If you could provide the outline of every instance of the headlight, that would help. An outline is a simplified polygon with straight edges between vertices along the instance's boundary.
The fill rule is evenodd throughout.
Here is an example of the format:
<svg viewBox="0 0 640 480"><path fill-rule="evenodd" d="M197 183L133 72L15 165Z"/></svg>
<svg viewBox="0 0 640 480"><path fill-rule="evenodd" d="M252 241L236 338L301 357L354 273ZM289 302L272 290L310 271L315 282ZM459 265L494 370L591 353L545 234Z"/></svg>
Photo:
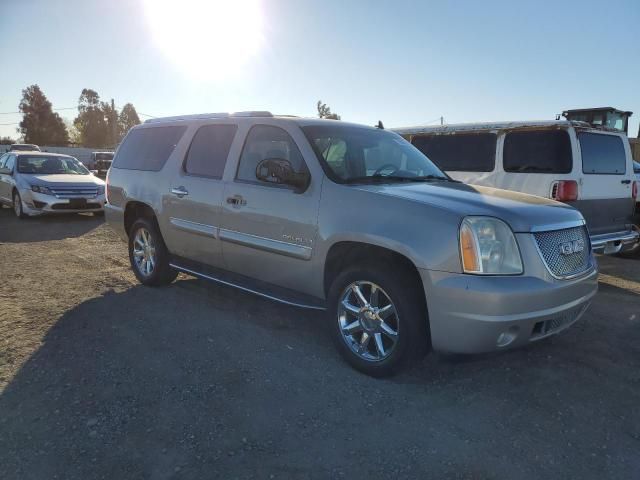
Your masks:
<svg viewBox="0 0 640 480"><path fill-rule="evenodd" d="M466 217L463 221L460 228L460 243L462 266L465 273L479 274L510 275L523 273L522 263L518 246L513 233L509 226L501 220L490 217Z"/></svg>
<svg viewBox="0 0 640 480"><path fill-rule="evenodd" d="M99 185L97 188L97 194L99 195L103 195L105 192L105 186L103 185Z"/></svg>
<svg viewBox="0 0 640 480"><path fill-rule="evenodd" d="M48 188L50 187L36 185L32 185L30 189L34 192L43 194L48 195L54 195L54 193Z"/></svg>

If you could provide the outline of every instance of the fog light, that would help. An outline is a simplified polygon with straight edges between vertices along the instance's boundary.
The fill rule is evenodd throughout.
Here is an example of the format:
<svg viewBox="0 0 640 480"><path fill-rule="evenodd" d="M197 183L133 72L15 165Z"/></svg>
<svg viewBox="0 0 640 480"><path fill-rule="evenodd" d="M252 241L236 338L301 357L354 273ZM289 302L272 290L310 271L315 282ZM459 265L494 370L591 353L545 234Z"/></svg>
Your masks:
<svg viewBox="0 0 640 480"><path fill-rule="evenodd" d="M518 334L519 328L518 326L512 326L506 331L500 334L497 339L496 344L499 348L505 347L511 344L516 338Z"/></svg>

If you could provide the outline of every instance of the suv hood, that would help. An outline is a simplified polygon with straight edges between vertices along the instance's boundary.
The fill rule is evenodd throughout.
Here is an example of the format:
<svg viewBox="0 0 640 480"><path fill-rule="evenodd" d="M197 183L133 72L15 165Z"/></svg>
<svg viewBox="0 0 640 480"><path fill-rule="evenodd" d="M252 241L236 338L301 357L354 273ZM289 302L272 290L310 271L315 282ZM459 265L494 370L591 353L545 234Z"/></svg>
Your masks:
<svg viewBox="0 0 640 480"><path fill-rule="evenodd" d="M24 178L32 185L40 185L45 186L65 184L72 185L104 185L104 181L92 175L57 174L23 174Z"/></svg>
<svg viewBox="0 0 640 480"><path fill-rule="evenodd" d="M419 183L380 185L364 185L357 188L379 194L401 198L434 206L454 212L461 216L474 215L490 216L498 218L508 223L515 232L528 232L540 227L552 227L563 223L584 221L582 215L572 207L559 202L541 197L510 191L488 187L457 183L441 182L435 183Z"/></svg>

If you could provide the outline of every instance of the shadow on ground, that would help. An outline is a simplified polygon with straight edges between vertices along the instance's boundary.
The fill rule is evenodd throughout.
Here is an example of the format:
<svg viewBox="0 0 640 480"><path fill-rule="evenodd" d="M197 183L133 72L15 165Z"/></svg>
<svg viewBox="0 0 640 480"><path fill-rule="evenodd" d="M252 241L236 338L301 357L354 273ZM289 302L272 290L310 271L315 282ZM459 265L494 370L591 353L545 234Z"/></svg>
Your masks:
<svg viewBox="0 0 640 480"><path fill-rule="evenodd" d="M49 216L31 217L24 219L18 219L8 207L0 208L0 243L25 243L49 241L81 236L96 228L104 222L103 217L97 217L92 214L58 214Z"/></svg>
<svg viewBox="0 0 640 480"><path fill-rule="evenodd" d="M433 355L408 372L389 380L374 380L352 371L338 358L323 327L324 315L285 307L234 290L194 280L179 280L168 288L154 289L138 286L89 300L64 314L47 333L40 349L28 360L0 396L0 479L81 478L312 478L638 478L640 474L640 322L628 320L637 307L636 299L617 300L617 313L606 307L606 292L582 322L563 335L522 350L463 359Z"/></svg>

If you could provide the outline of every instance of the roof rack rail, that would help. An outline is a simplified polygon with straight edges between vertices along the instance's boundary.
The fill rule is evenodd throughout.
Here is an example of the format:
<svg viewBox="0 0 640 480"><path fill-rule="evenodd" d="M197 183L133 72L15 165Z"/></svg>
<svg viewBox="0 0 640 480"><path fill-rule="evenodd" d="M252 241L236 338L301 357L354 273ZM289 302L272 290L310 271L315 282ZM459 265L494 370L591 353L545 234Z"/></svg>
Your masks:
<svg viewBox="0 0 640 480"><path fill-rule="evenodd" d="M160 123L177 121L198 120L216 119L236 117L274 117L269 111L244 111L240 112L229 113L225 112L186 115L152 118L145 121L145 123Z"/></svg>

